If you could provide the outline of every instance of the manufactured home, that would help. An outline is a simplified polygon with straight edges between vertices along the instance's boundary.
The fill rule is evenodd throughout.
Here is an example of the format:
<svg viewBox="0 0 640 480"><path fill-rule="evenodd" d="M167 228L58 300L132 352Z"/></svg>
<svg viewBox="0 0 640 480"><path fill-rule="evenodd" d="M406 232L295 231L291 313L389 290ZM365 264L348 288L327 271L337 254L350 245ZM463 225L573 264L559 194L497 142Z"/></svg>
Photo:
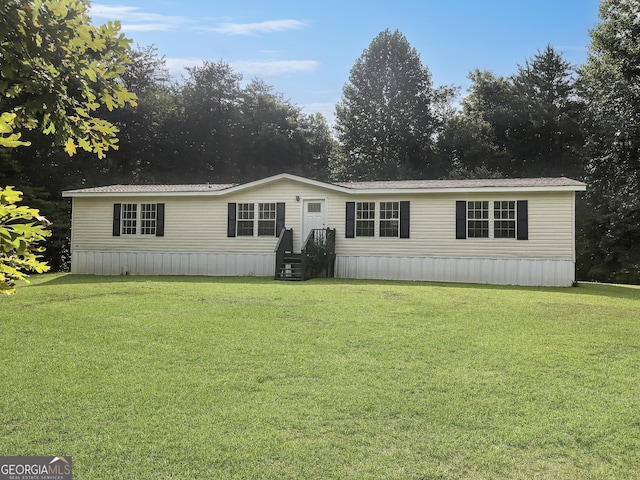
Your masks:
<svg viewBox="0 0 640 480"><path fill-rule="evenodd" d="M575 194L586 189L586 184L566 178L341 182L327 183L288 174L282 174L243 184L157 185L116 185L65 191L62 196L72 198L71 257L72 273L104 275L168 275L269 276L278 279L304 278L320 274L342 278L461 282L547 286L571 286L575 281ZM309 262L317 267L310 275Z"/></svg>

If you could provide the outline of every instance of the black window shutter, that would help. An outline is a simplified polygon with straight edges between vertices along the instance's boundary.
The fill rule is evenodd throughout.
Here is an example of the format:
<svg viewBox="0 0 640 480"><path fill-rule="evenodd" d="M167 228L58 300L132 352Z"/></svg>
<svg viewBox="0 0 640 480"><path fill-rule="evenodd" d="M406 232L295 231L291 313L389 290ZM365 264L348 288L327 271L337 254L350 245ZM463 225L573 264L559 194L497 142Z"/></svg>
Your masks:
<svg viewBox="0 0 640 480"><path fill-rule="evenodd" d="M345 238L355 238L355 202L346 202L346 217L345 234Z"/></svg>
<svg viewBox="0 0 640 480"><path fill-rule="evenodd" d="M121 211L121 204L116 202L113 206L113 231L112 235L115 236L120 236Z"/></svg>
<svg viewBox="0 0 640 480"><path fill-rule="evenodd" d="M227 237L236 237L236 203L228 203L228 222Z"/></svg>
<svg viewBox="0 0 640 480"><path fill-rule="evenodd" d="M285 227L285 203L276 203L276 225L275 236L279 236L281 232Z"/></svg>
<svg viewBox="0 0 640 480"><path fill-rule="evenodd" d="M400 238L409 238L410 228L410 201L400 201Z"/></svg>
<svg viewBox="0 0 640 480"><path fill-rule="evenodd" d="M466 201L456 201L456 239L466 239L466 211L467 205Z"/></svg>
<svg viewBox="0 0 640 480"><path fill-rule="evenodd" d="M156 207L157 222L156 225L156 236L164 236L165 216L165 203L158 203Z"/></svg>
<svg viewBox="0 0 640 480"><path fill-rule="evenodd" d="M518 200L517 203L517 240L528 240L528 200Z"/></svg>

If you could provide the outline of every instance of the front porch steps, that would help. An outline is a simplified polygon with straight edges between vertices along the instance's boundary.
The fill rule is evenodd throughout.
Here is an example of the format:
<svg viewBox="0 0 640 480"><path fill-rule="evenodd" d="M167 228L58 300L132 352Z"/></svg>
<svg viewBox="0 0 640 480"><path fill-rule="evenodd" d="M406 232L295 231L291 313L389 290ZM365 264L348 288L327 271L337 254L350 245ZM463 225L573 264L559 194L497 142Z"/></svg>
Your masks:
<svg viewBox="0 0 640 480"><path fill-rule="evenodd" d="M275 280L292 281L303 281L302 268L302 253L285 252L283 259L278 268L275 275Z"/></svg>

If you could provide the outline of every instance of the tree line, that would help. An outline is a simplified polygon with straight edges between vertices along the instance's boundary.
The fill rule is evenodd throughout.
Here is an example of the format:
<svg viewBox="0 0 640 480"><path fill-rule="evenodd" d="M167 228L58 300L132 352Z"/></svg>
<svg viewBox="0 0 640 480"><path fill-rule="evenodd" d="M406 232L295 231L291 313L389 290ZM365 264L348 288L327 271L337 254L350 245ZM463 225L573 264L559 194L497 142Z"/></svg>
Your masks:
<svg viewBox="0 0 640 480"><path fill-rule="evenodd" d="M171 81L163 59L153 47L130 48L118 81L136 100L123 99L117 109L108 104L97 105L95 115L118 129L117 142L103 160L95 160L95 152L81 149L69 156L69 143L62 148L40 129L23 128L21 140L31 145L0 149L0 185L15 185L25 192L26 201L51 216L53 236L47 243L47 257L53 268L64 268L68 260L69 204L60 198L61 190L114 183L224 183L249 181L285 171L321 180L359 180L566 176L586 181L588 192L578 199L578 279L640 283L640 200L638 182L640 155L640 7L633 1L601 0L599 22L592 31L588 57L584 65L572 65L550 44L516 66L511 76L497 76L489 70L475 70L469 74L471 85L463 98L457 86L434 86L429 69L401 32L386 30L377 35L354 64L337 105L334 131L320 114L307 115L261 79L246 80L222 60L187 69L180 82ZM7 98L0 98L0 112L10 111ZM31 4L26 0L12 0L14 4ZM83 0L66 0L87 5Z"/></svg>

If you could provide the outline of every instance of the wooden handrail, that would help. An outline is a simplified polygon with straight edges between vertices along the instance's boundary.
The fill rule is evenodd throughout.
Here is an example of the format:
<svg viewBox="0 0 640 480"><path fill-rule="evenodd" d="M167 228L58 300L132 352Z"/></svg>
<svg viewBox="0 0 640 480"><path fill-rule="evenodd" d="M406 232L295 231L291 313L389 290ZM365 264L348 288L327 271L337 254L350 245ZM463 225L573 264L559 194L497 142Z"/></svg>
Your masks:
<svg viewBox="0 0 640 480"><path fill-rule="evenodd" d="M277 278L277 273L284 260L285 254L287 252L293 252L293 233L292 229L285 229L287 228L281 230L275 249L276 256L275 263L275 269L274 278L278 279Z"/></svg>
<svg viewBox="0 0 640 480"><path fill-rule="evenodd" d="M281 230L274 252L282 251L282 252L289 251L293 250L293 230L289 228L285 228Z"/></svg>
<svg viewBox="0 0 640 480"><path fill-rule="evenodd" d="M336 229L326 228L324 229L312 229L309 233L305 241L301 250L304 253L310 246L315 245L324 247L326 249L326 253L331 254L335 254L335 241Z"/></svg>
<svg viewBox="0 0 640 480"><path fill-rule="evenodd" d="M327 229L315 229L311 230L301 250L303 259L303 277L306 279L317 275L320 271L324 270L327 276L333 276L333 272L335 260L335 238L336 233L335 229L325 228Z"/></svg>

